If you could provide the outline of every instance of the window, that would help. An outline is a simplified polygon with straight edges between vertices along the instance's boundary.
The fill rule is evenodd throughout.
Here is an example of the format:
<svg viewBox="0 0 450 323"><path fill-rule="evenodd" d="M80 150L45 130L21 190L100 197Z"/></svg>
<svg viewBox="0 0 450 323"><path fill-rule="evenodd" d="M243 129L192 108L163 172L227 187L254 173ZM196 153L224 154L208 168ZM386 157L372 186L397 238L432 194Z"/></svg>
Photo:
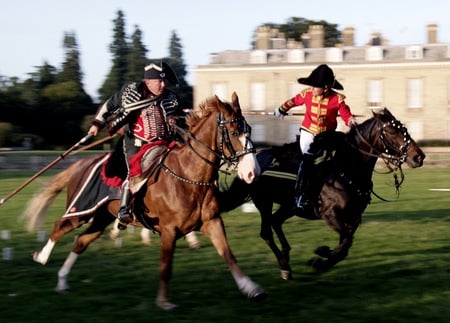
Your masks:
<svg viewBox="0 0 450 323"><path fill-rule="evenodd" d="M367 107L370 108L382 108L383 88L382 80L369 80L367 83Z"/></svg>
<svg viewBox="0 0 450 323"><path fill-rule="evenodd" d="M265 51L261 50L255 50L250 52L250 63L253 64L266 64L267 62L267 55Z"/></svg>
<svg viewBox="0 0 450 323"><path fill-rule="evenodd" d="M296 82L289 82L288 87L289 94L288 92L288 94L289 98L293 97L299 93L300 92L299 88L299 84Z"/></svg>
<svg viewBox="0 0 450 323"><path fill-rule="evenodd" d="M265 124L252 124L251 127L252 128L251 133L251 137L252 141L256 143L261 142L265 142L267 141L266 136Z"/></svg>
<svg viewBox="0 0 450 323"><path fill-rule="evenodd" d="M423 59L423 50L421 46L410 46L406 48L406 52L405 55L406 59Z"/></svg>
<svg viewBox="0 0 450 323"><path fill-rule="evenodd" d="M412 138L416 141L423 139L424 139L423 128L423 122L421 121L413 121L406 124L408 131L408 132Z"/></svg>
<svg viewBox="0 0 450 323"><path fill-rule="evenodd" d="M290 63L303 63L304 61L304 57L305 55L303 50L301 49L290 49L287 54L287 61Z"/></svg>
<svg viewBox="0 0 450 323"><path fill-rule="evenodd" d="M251 96L250 109L253 110L264 110L265 108L265 100L266 102L265 93L265 84L261 82L256 82L251 84Z"/></svg>
<svg viewBox="0 0 450 323"><path fill-rule="evenodd" d="M366 49L366 60L371 61L379 61L383 60L383 48L379 46L371 46Z"/></svg>
<svg viewBox="0 0 450 323"><path fill-rule="evenodd" d="M343 52L341 48L338 48L334 47L332 48L328 48L326 52L326 60L329 62L342 62L343 60Z"/></svg>
<svg viewBox="0 0 450 323"><path fill-rule="evenodd" d="M448 108L450 108L450 80L449 78L447 88L448 104Z"/></svg>
<svg viewBox="0 0 450 323"><path fill-rule="evenodd" d="M227 101L227 88L226 83L214 83L212 86L212 91L211 95L217 95L221 100L226 101Z"/></svg>
<svg viewBox="0 0 450 323"><path fill-rule="evenodd" d="M409 79L407 83L407 93L408 97L407 100L408 104L408 108L422 108L423 106L423 80L421 79Z"/></svg>
<svg viewBox="0 0 450 323"><path fill-rule="evenodd" d="M297 123L293 123L289 124L288 133L288 137L287 139L289 142L297 140L296 139L298 135L299 137L300 131L299 132L300 124L296 122Z"/></svg>

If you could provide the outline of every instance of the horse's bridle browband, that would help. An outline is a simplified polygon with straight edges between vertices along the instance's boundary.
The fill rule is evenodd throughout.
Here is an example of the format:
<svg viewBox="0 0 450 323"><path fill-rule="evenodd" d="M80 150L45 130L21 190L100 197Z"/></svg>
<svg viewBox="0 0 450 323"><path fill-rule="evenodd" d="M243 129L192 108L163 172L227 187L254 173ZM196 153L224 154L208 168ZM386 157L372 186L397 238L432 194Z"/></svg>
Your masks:
<svg viewBox="0 0 450 323"><path fill-rule="evenodd" d="M238 162L239 158L247 154L256 152L255 148L251 144L252 148L248 148L250 142L251 143L250 133L251 131L250 127L246 121L244 117L240 116L230 120L225 120L221 112L217 120L218 129L221 129L221 138L219 147L219 151L221 152L220 158L229 165ZM231 124L235 123L242 127L240 132L244 133L246 138L244 149L240 152L236 152L231 142L230 137L226 124ZM224 154L224 144L230 153L230 157L226 157Z"/></svg>
<svg viewBox="0 0 450 323"><path fill-rule="evenodd" d="M367 140L361 133L357 127L355 129L356 133L360 139L364 144L370 148L369 152L359 148L359 151L364 154L372 157L381 158L385 161L386 165L393 165L395 169L400 168L402 164L406 161L407 155L407 151L408 147L411 142L411 138L406 128L403 124L396 120L393 119L388 122L379 125L378 119L377 122L379 135L378 136L380 140L383 145L383 151L378 150L371 144ZM404 144L398 147L394 147L387 141L385 127L391 126L395 128L403 130L403 136ZM397 154L393 155L391 151L395 151Z"/></svg>
<svg viewBox="0 0 450 323"><path fill-rule="evenodd" d="M192 145L190 141L188 143L189 146L194 153L204 161L218 170L230 174L230 173L221 168L224 164L228 164L228 166L235 165L239 158L247 154L256 152L256 148L248 148L248 143L251 143L250 134L250 127L243 116L229 120L225 119L222 113L219 113L217 120L217 125L215 135L217 139L217 130L220 129L220 134L219 151L216 151L197 139L195 137L192 133L185 129L175 125L175 131L183 137L187 137L201 146L210 153L213 153L222 163L213 162L199 153ZM243 150L239 152L236 152L231 142L229 132L226 126L226 124L238 123L241 127L241 132L245 134L246 138L246 142ZM216 186L216 183L205 182L201 182L187 179L180 176L175 173L162 163L161 162L161 167L170 175L181 181L195 185L206 186ZM223 147L226 146L230 153L230 156L225 156Z"/></svg>

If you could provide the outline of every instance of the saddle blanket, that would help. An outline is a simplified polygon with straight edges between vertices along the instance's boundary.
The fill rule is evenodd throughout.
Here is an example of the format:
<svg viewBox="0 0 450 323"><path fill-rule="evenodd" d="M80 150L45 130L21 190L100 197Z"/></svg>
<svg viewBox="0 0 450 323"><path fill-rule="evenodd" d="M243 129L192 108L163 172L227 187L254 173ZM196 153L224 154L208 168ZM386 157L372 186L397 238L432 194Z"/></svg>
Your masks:
<svg viewBox="0 0 450 323"><path fill-rule="evenodd" d="M107 162L112 153L108 153L98 160L91 170L89 175L81 188L68 207L64 216L79 216L93 213L106 203L108 201L120 199L120 187L106 185L102 178L101 173L103 165Z"/></svg>

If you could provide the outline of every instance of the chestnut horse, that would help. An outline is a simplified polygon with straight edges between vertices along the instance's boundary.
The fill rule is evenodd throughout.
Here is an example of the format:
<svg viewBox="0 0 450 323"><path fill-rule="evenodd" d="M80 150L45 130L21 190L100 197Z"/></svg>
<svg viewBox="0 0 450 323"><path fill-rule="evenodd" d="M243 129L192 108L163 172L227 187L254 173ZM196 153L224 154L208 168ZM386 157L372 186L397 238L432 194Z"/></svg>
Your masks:
<svg viewBox="0 0 450 323"><path fill-rule="evenodd" d="M261 299L267 294L240 269L227 241L223 221L219 213L217 180L219 171L224 164L237 167L237 176L249 184L259 175L259 169L250 135L250 128L242 114L237 94L233 93L231 103L223 102L216 96L209 98L186 116L187 130L176 128L185 142L167 150L144 185L134 196L133 213L138 221L134 224L150 228L160 234L160 279L156 302L157 306L165 310L170 310L177 306L168 301L168 286L172 274L173 258L177 239L193 231L200 231L211 239L212 243L229 268L238 287L249 299ZM104 157L96 156L80 160L52 178L46 186L32 198L24 215L29 221L29 229L33 229L41 222L53 200L61 190L67 187L67 213L56 221L47 243L41 250L33 255L34 260L42 264L46 263L55 244L67 233L90 221L90 226L78 236L71 252L58 273L57 291L68 290L67 277L78 256L96 239L103 233L107 225L114 221L119 205L119 200L106 198L104 203L89 212L77 211L75 216L71 214L76 196L88 179L91 169ZM89 191L100 191L104 184L97 173L98 188Z"/></svg>
<svg viewBox="0 0 450 323"><path fill-rule="evenodd" d="M283 279L292 279L292 271L290 265L290 246L283 232L282 225L289 218L296 215L308 219L324 219L339 235L339 244L334 250L327 246L318 247L315 252L319 257L312 258L308 263L318 270L325 271L346 258L353 241L353 237L362 219L362 214L371 200L372 188L372 174L377 160L382 159L394 175L397 192L404 178L401 167L404 162L412 168L421 167L426 156L410 136L406 128L385 108L348 132L329 132L316 136L310 150L315 156L315 176L309 188L313 206L295 215L294 211L294 201L296 173L301 159L301 153L297 142L258 151L257 156L261 169L262 175L250 185L237 178L223 188L219 198L221 211L228 211L233 209L247 201L251 198L261 216L261 224L260 235L275 255L279 265ZM272 230L275 231L281 245L281 250L275 242ZM273 213L274 203L280 205ZM396 177L399 171L401 180Z"/></svg>

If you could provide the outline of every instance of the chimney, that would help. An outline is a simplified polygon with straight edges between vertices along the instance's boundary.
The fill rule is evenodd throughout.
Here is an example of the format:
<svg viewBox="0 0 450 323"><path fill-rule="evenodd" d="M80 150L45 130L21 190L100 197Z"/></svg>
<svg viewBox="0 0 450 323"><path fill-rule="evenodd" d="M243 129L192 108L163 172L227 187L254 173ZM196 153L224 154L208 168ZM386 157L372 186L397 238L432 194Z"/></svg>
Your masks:
<svg viewBox="0 0 450 323"><path fill-rule="evenodd" d="M345 27L342 33L342 38L343 46L354 46L354 28L352 27Z"/></svg>
<svg viewBox="0 0 450 323"><path fill-rule="evenodd" d="M324 29L322 25L310 25L308 29L308 35L310 38L309 47L312 48L323 48L324 46Z"/></svg>
<svg viewBox="0 0 450 323"><path fill-rule="evenodd" d="M430 44L436 43L438 42L437 37L438 28L437 24L433 23L427 25L427 43Z"/></svg>
<svg viewBox="0 0 450 323"><path fill-rule="evenodd" d="M382 45L382 37L380 32L373 32L371 36L370 46L378 46Z"/></svg>
<svg viewBox="0 0 450 323"><path fill-rule="evenodd" d="M270 47L270 34L271 30L270 28L265 26L262 26L257 28L256 35L255 49L262 50L269 49Z"/></svg>

